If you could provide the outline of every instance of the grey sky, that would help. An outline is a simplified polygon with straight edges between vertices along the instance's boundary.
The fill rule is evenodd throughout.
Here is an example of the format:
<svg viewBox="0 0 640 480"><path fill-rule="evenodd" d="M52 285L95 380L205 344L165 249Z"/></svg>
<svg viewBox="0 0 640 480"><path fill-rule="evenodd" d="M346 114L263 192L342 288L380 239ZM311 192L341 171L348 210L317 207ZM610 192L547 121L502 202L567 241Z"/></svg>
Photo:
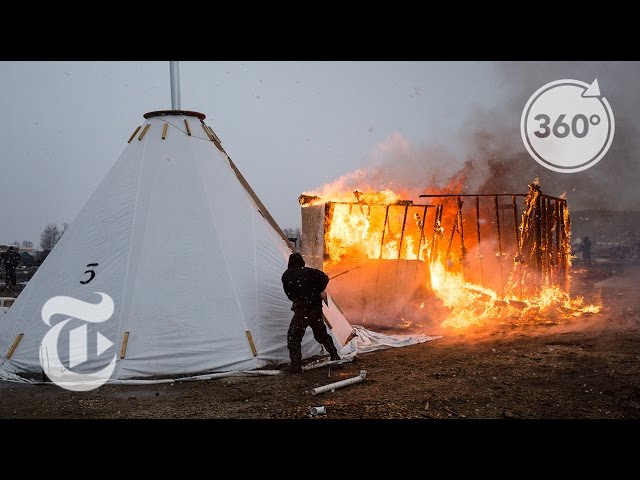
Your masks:
<svg viewBox="0 0 640 480"><path fill-rule="evenodd" d="M397 133L413 146L447 145L456 152L456 137L470 111L478 107L495 108L500 104L501 75L491 62L184 62L180 62L182 108L204 112L226 149L282 228L299 225L298 194L314 189L346 173L362 167L378 146ZM0 109L3 119L0 135L1 162L0 215L0 244L31 239L37 247L45 224L71 222L124 149L132 130L141 123L145 112L170 108L169 62L0 62Z"/></svg>

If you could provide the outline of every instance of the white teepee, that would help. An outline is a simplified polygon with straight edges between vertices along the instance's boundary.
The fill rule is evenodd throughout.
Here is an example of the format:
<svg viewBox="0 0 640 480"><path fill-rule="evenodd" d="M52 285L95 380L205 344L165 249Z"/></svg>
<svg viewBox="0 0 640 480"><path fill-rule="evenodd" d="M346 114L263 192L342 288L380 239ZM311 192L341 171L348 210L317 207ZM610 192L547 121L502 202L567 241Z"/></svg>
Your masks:
<svg viewBox="0 0 640 480"><path fill-rule="evenodd" d="M291 252L282 232L225 152L213 130L204 123L204 114L174 110L145 114L145 123L132 134L126 149L0 323L0 369L6 373L37 374L41 372L40 351L44 335L67 318L72 318L58 333L57 350L61 363L74 372L89 375L116 360L111 379L170 377L203 373L255 369L272 362L289 362L285 336L292 314L280 280ZM327 311L337 343L342 346L353 329L335 307ZM78 304L56 309L50 302L43 313L43 305L58 295L97 305ZM322 352L308 328L303 344L304 357ZM87 340L84 352L68 353L80 335ZM91 307L94 313L76 313Z"/></svg>

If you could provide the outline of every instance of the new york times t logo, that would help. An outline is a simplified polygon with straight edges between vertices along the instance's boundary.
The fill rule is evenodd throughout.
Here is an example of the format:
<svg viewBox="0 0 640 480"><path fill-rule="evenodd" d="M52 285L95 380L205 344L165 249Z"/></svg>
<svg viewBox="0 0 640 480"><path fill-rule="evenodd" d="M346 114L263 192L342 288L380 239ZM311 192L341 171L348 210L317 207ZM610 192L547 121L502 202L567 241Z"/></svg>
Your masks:
<svg viewBox="0 0 640 480"><path fill-rule="evenodd" d="M62 344L68 347L69 352L58 352L58 344L62 331L66 324L75 318L90 323L101 323L110 319L114 311L114 302L109 295L99 292L93 292L101 296L101 301L97 303L85 302L72 297L62 296L57 296L50 299L43 305L41 313L44 323L51 327L43 339L40 348L40 362L44 371L51 381L65 389L73 391L87 391L95 389L107 382L115 369L116 357L115 351L110 362L106 367L90 373L77 373L70 370L88 361L88 334L87 323L68 332L68 340L63 338ZM96 338L97 346L96 357L113 347L113 343L98 331ZM52 326L51 318L56 315L65 315L69 317ZM63 363L59 353L68 353L68 369Z"/></svg>

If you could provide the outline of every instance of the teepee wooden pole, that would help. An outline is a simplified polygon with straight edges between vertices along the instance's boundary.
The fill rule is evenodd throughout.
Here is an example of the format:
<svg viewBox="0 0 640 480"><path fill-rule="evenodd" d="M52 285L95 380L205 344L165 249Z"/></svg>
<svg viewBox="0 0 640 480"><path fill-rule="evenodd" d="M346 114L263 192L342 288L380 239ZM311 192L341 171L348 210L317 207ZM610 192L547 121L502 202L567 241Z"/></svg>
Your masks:
<svg viewBox="0 0 640 480"><path fill-rule="evenodd" d="M124 359L125 358L128 344L129 335L129 331L126 331L123 336L123 339L121 347L120 355L120 359Z"/></svg>
<svg viewBox="0 0 640 480"><path fill-rule="evenodd" d="M11 359L14 353L24 336L24 332L17 335L17 336L6 355L6 359Z"/></svg>
<svg viewBox="0 0 640 480"><path fill-rule="evenodd" d="M252 337L252 336L251 332L247 330L246 332L245 332L249 342L252 352L254 357L258 355L257 351L256 346Z"/></svg>

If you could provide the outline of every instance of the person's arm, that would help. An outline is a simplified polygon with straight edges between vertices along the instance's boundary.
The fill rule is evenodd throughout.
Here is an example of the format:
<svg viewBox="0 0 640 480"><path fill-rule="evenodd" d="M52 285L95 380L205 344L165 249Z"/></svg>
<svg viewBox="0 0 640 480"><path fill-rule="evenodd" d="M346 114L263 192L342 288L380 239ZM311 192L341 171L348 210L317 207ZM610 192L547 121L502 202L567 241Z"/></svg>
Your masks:
<svg viewBox="0 0 640 480"><path fill-rule="evenodd" d="M320 270L314 269L310 269L313 274L313 281L314 289L319 293L325 290L329 282L329 277L325 273Z"/></svg>
<svg viewBox="0 0 640 480"><path fill-rule="evenodd" d="M319 272L322 274L321 277L321 283L322 287L321 291L324 291L326 288L330 280L327 274L323 272Z"/></svg>
<svg viewBox="0 0 640 480"><path fill-rule="evenodd" d="M282 275L281 279L283 286L284 291L287 297L290 301L294 301L295 299L294 295L289 282L288 275L287 277L286 272Z"/></svg>

